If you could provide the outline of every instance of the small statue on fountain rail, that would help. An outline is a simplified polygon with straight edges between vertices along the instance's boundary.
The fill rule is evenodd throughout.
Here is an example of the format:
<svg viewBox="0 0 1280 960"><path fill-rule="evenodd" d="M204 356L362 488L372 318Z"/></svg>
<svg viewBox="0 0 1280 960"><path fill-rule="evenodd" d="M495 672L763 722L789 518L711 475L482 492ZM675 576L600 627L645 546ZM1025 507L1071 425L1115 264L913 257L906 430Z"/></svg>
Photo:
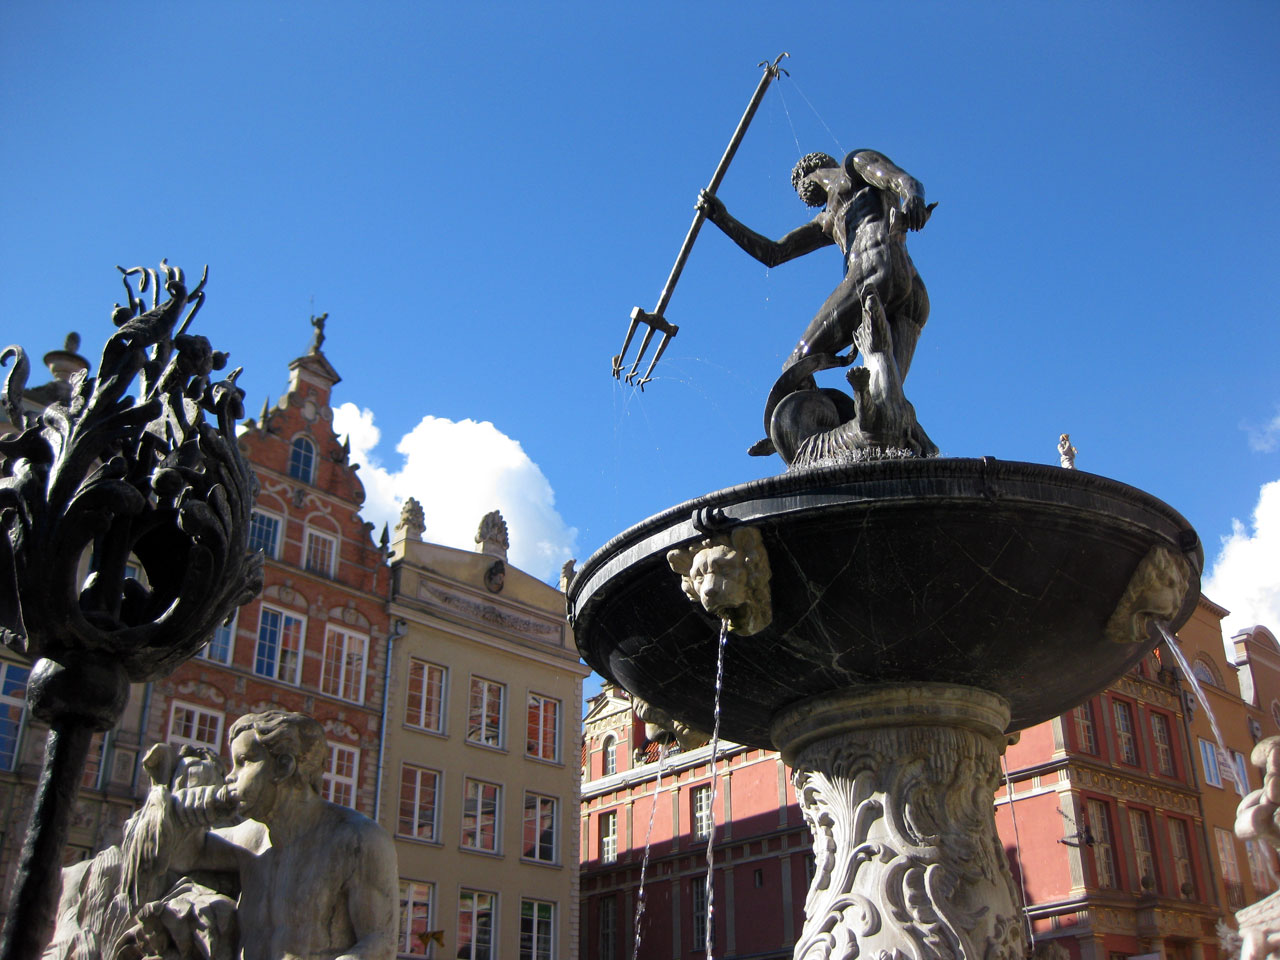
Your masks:
<svg viewBox="0 0 1280 960"><path fill-rule="evenodd" d="M901 389L929 311L928 293L906 250L906 231L923 229L936 204L925 204L923 185L876 150L856 150L841 163L825 153L810 153L798 161L791 182L806 205L822 208L813 220L775 241L753 231L729 214L720 199L704 189L696 207L747 253L770 268L831 244L840 248L845 260L845 275L806 328L767 399L765 414L766 438L752 446L750 453L761 456L777 452L792 466L832 459L861 459L871 456L934 456L938 451L918 423ZM868 372L849 372L854 398L835 390L818 390L812 375L820 370L851 365L861 349ZM821 435L821 454L805 447L805 441Z"/></svg>

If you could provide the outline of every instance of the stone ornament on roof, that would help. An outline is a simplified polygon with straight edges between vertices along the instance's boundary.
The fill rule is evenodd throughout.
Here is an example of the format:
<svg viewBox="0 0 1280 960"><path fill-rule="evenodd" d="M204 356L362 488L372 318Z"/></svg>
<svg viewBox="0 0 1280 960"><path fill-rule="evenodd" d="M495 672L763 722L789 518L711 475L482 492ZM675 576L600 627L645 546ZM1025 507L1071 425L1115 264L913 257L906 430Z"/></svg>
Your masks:
<svg viewBox="0 0 1280 960"><path fill-rule="evenodd" d="M486 514L481 521L475 539L478 552L505 560L509 546L508 527L501 514L497 509Z"/></svg>
<svg viewBox="0 0 1280 960"><path fill-rule="evenodd" d="M425 530L425 522L422 506L415 498L410 497L405 500L401 510L400 518L395 528L396 535L401 538L421 540Z"/></svg>
<svg viewBox="0 0 1280 960"><path fill-rule="evenodd" d="M313 339L308 352L311 354L319 353L322 345L325 339L324 327L328 316L327 312L317 316L313 316L309 319L314 329Z"/></svg>

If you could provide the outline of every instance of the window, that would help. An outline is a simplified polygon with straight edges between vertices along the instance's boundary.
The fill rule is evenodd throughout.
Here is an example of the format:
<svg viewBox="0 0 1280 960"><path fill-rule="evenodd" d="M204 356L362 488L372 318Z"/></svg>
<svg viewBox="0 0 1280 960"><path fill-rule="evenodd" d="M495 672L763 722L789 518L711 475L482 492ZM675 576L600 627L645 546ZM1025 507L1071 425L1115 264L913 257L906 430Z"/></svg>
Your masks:
<svg viewBox="0 0 1280 960"><path fill-rule="evenodd" d="M398 953L404 957L431 958L431 917L434 900L434 884L402 880L400 882L400 927L398 939Z"/></svg>
<svg viewBox="0 0 1280 960"><path fill-rule="evenodd" d="M1170 724L1166 715L1153 712L1150 716L1152 732L1152 738L1155 750L1157 771L1163 775L1171 777L1175 776Z"/></svg>
<svg viewBox="0 0 1280 960"><path fill-rule="evenodd" d="M462 846L467 849L497 853L499 844L499 817L501 793L501 786L474 779L468 778L464 781L464 806L462 824Z"/></svg>
<svg viewBox="0 0 1280 960"><path fill-rule="evenodd" d="M526 792L524 800L523 829L523 857L545 863L557 863L557 802L555 798Z"/></svg>
<svg viewBox="0 0 1280 960"><path fill-rule="evenodd" d="M1202 762L1205 784L1217 787L1222 787L1222 779L1219 767L1216 745L1202 738L1198 738Z"/></svg>
<svg viewBox="0 0 1280 960"><path fill-rule="evenodd" d="M330 625L326 628L321 685L322 692L356 703L362 702L364 697L366 655L368 638Z"/></svg>
<svg viewBox="0 0 1280 960"><path fill-rule="evenodd" d="M521 903L520 960L553 960L554 955L553 944L555 905L549 902L526 899Z"/></svg>
<svg viewBox="0 0 1280 960"><path fill-rule="evenodd" d="M232 660L233 648L238 612L238 608L230 617L230 622L219 624L209 642L201 650L199 654L202 658L215 662L225 664L230 664Z"/></svg>
<svg viewBox="0 0 1280 960"><path fill-rule="evenodd" d="M559 723L560 701L534 693L530 693L528 698L527 739L526 752L528 756L553 762L559 762Z"/></svg>
<svg viewBox="0 0 1280 960"><path fill-rule="evenodd" d="M1244 907L1243 890L1234 842L1236 838L1230 831L1220 827L1214 827L1216 845L1229 906L1234 910Z"/></svg>
<svg viewBox="0 0 1280 960"><path fill-rule="evenodd" d="M1127 702L1116 700L1112 701L1116 732L1119 749L1119 757L1122 762L1134 766L1138 765L1138 757L1136 741L1134 730L1132 708Z"/></svg>
<svg viewBox="0 0 1280 960"><path fill-rule="evenodd" d="M102 785L102 768L106 744L106 734L100 731L93 732L84 766L81 781L81 787L85 789L95 789Z"/></svg>
<svg viewBox="0 0 1280 960"><path fill-rule="evenodd" d="M611 863L617 860L618 839L617 828L617 811L610 811L601 814L599 823L600 845L600 857L603 863Z"/></svg>
<svg viewBox="0 0 1280 960"><path fill-rule="evenodd" d="M1144 889L1149 889L1153 892L1158 888L1158 882L1150 822L1147 813L1141 810L1129 809L1130 826L1135 850L1139 884Z"/></svg>
<svg viewBox="0 0 1280 960"><path fill-rule="evenodd" d="M603 765L603 775L607 776L617 773L617 763L616 756L617 738L610 736L605 738L604 744Z"/></svg>
<svg viewBox="0 0 1280 960"><path fill-rule="evenodd" d="M1178 894L1184 899L1195 899L1195 884L1190 850L1189 833L1186 822L1178 819L1168 819L1172 857L1179 887Z"/></svg>
<svg viewBox="0 0 1280 960"><path fill-rule="evenodd" d="M210 748L216 752L220 751L224 717L223 713L207 710L198 706L178 701L172 701L167 742L178 746L185 745Z"/></svg>
<svg viewBox="0 0 1280 960"><path fill-rule="evenodd" d="M0 769L12 770L16 763L21 735L25 719L25 689L30 669L12 663L0 662Z"/></svg>
<svg viewBox="0 0 1280 960"><path fill-rule="evenodd" d="M616 960L617 948L617 902L616 895L610 895L601 898L599 902L599 952L600 960Z"/></svg>
<svg viewBox="0 0 1280 960"><path fill-rule="evenodd" d="M407 725L434 732L443 733L445 674L445 668L425 661L411 658L409 664L405 721Z"/></svg>
<svg viewBox="0 0 1280 960"><path fill-rule="evenodd" d="M1093 850L1097 883L1100 888L1112 888L1117 887L1112 835L1107 807L1102 801L1090 799L1087 803L1090 830L1094 839Z"/></svg>
<svg viewBox="0 0 1280 960"><path fill-rule="evenodd" d="M315 449L312 443L305 437L298 437L292 442L288 469L289 476L309 484L314 481Z"/></svg>
<svg viewBox="0 0 1280 960"><path fill-rule="evenodd" d="M1198 658L1192 666L1192 673L1195 678L1203 684L1208 684L1214 686L1221 686L1221 681L1217 676L1214 668L1204 660Z"/></svg>
<svg viewBox="0 0 1280 960"><path fill-rule="evenodd" d="M1091 702L1087 701L1077 706L1073 711L1073 716L1078 746L1081 751L1093 755L1098 755L1098 750Z"/></svg>
<svg viewBox="0 0 1280 960"><path fill-rule="evenodd" d="M331 802L354 809L359 760L359 749L330 742L327 767L322 780L322 794Z"/></svg>
<svg viewBox="0 0 1280 960"><path fill-rule="evenodd" d="M695 839L707 839L711 834L713 829L712 800L712 789L710 785L702 785L693 788L691 792L693 835Z"/></svg>
<svg viewBox="0 0 1280 960"><path fill-rule="evenodd" d="M457 952L458 960L493 960L492 947L492 937L495 924L495 894L463 888L460 894L458 919Z"/></svg>
<svg viewBox="0 0 1280 960"><path fill-rule="evenodd" d="M305 619L278 609L263 605L260 612L260 619L254 669L257 674L296 685L300 683L300 675L305 627Z"/></svg>
<svg viewBox="0 0 1280 960"><path fill-rule="evenodd" d="M1273 700L1270 709L1273 722L1280 728L1280 701Z"/></svg>
<svg viewBox="0 0 1280 960"><path fill-rule="evenodd" d="M277 559L282 522L280 517L254 509L251 516L248 544L249 551L262 550L268 559Z"/></svg>
<svg viewBox="0 0 1280 960"><path fill-rule="evenodd" d="M1269 892L1272 886L1269 874L1266 852L1263 845L1255 840L1245 840L1246 854L1249 866L1251 879L1255 892L1259 894Z"/></svg>
<svg viewBox="0 0 1280 960"><path fill-rule="evenodd" d="M332 577L334 573L334 560L336 553L336 540L332 537L314 530L308 530L305 539L304 565L306 570L324 577Z"/></svg>
<svg viewBox="0 0 1280 960"><path fill-rule="evenodd" d="M693 951L699 951L705 948L707 938L707 892L704 877L695 876L692 882L692 913Z"/></svg>
<svg viewBox="0 0 1280 960"><path fill-rule="evenodd" d="M471 742L499 748L503 746L502 735L505 688L503 684L477 677L471 677L467 740Z"/></svg>
<svg viewBox="0 0 1280 960"><path fill-rule="evenodd" d="M402 765L398 835L433 843L437 838L437 798L440 774L436 771L406 763Z"/></svg>
<svg viewBox="0 0 1280 960"><path fill-rule="evenodd" d="M1237 751L1231 750L1230 754L1234 771L1237 792L1243 797L1249 792L1248 763L1244 755Z"/></svg>

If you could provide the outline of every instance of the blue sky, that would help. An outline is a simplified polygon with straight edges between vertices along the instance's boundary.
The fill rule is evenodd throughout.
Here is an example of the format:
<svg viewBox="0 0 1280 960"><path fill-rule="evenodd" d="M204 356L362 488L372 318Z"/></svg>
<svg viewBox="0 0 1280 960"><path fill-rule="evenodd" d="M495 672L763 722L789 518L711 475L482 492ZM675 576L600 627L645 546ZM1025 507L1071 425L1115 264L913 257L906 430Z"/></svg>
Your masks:
<svg viewBox="0 0 1280 960"><path fill-rule="evenodd" d="M38 356L75 328L95 360L120 290L113 265L210 264L209 301L196 324L244 367L250 411L283 393L287 361L307 348L310 313L330 312L326 353L345 378L334 395L364 463L371 518L381 521L409 493L424 501L429 539L464 539L487 509L504 509L518 560L550 580L564 556L585 557L622 529L673 503L781 469L744 451L760 435L763 398L805 323L841 275L834 250L766 271L709 227L700 238L666 315L682 328L643 395L608 376L633 305L652 310L704 185L760 75L755 63L788 50L790 75L771 88L719 193L731 211L759 231L777 236L808 218L787 180L800 153L876 147L920 179L939 209L909 245L934 305L906 386L922 423L945 454L1054 462L1057 434L1071 432L1080 468L1124 480L1166 499L1198 528L1211 563L1226 536L1243 545L1231 586L1215 582L1217 601L1280 617L1280 493L1278 344L1280 7L1273 3L808 4L801 13L777 4L253 3L165 4L11 2L0 8L0 301L12 340Z"/></svg>

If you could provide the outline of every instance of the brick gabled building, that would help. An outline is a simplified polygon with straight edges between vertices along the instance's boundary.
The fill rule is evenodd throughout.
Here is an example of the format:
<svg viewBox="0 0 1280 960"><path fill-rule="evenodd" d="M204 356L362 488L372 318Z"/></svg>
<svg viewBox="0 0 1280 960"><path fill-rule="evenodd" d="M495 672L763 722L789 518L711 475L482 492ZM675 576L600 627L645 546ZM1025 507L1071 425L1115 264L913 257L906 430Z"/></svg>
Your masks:
<svg viewBox="0 0 1280 960"><path fill-rule="evenodd" d="M231 624L219 630L202 653L156 684L148 721L147 740L208 745L225 755L227 729L238 716L274 706L315 716L326 730L330 751L323 789L328 798L374 817L386 664L389 574L385 549L372 539L372 527L359 514L365 495L347 446L333 432L331 392L341 377L320 349L320 326L310 350L289 363L288 391L273 407L265 405L257 420L249 420L239 440L242 453L256 471L261 488L252 518L251 545L266 553L262 596L240 608Z"/></svg>

